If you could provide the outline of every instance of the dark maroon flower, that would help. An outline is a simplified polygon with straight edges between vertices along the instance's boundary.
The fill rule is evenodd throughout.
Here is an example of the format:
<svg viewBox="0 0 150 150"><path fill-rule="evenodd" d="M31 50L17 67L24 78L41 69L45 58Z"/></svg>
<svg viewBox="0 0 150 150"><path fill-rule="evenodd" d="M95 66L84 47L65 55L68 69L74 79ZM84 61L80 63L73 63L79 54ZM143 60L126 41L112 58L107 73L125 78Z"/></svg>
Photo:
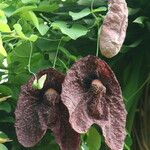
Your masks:
<svg viewBox="0 0 150 150"><path fill-rule="evenodd" d="M74 130L79 133L86 133L92 124L96 124L100 126L104 135L106 144L113 150L122 150L125 137L126 133L125 130L126 116L126 112L125 107L123 101L121 89L117 80L114 74L108 65L97 57L93 56L88 56L81 59L74 64L68 72L65 78L62 88L62 95L61 95L63 103L65 104L69 111L70 116L69 120Z"/></svg>
<svg viewBox="0 0 150 150"><path fill-rule="evenodd" d="M69 114L67 109L63 103L61 101L60 96L62 84L63 81L65 76L62 74L53 69L45 69L47 70L40 71L37 75L38 79L44 75L47 75L47 77L43 87L41 90L36 89L32 87L33 83L35 79L34 77L31 78L27 84L22 86L20 94L19 99L15 113L16 118L16 122L15 124L17 136L20 143L25 147L31 147L38 143L44 135L47 129L51 129L53 132L57 142L60 146L62 150L79 150L80 138L79 134L74 131L71 126L69 122Z"/></svg>

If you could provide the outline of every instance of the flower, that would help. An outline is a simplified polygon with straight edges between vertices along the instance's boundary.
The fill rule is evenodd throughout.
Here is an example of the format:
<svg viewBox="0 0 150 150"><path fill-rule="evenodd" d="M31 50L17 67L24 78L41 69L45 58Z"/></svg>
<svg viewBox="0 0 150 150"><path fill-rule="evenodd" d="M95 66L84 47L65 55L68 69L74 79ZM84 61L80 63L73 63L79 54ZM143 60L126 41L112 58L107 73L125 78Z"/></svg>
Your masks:
<svg viewBox="0 0 150 150"><path fill-rule="evenodd" d="M53 69L49 68L51 69L45 69L36 74L38 79L42 77L44 75L46 75L46 79L45 81L42 89L37 89L33 88L33 83L35 79L34 77L31 78L28 83L22 86L17 107L15 112L16 120L15 126L18 140L24 147L31 147L37 144L41 139L44 135L46 133L47 129L51 129L53 132L57 142L62 150L78 150L79 148L80 141L80 137L78 133L73 130L69 122L69 114L67 109L63 103L62 103L60 95L62 86L62 83L64 79L65 75L62 74Z"/></svg>
<svg viewBox="0 0 150 150"><path fill-rule="evenodd" d="M87 57L81 59L74 64L68 71L62 86L62 91L61 98L63 102L68 109L70 115L69 120L74 130L79 133L83 133L87 132L91 125L96 124L101 127L105 140L106 144L113 150L122 150L123 148L124 141L126 134L125 130L126 118L126 112L125 107L123 101L121 89L119 84L114 74L108 65L103 61L97 57L88 55Z"/></svg>

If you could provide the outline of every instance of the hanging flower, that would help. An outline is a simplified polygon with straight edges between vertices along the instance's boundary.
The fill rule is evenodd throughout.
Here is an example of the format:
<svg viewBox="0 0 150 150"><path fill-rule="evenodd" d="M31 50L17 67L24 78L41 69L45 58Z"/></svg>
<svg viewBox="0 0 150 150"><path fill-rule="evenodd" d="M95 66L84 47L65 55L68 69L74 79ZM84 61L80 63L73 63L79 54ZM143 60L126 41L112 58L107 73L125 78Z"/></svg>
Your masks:
<svg viewBox="0 0 150 150"><path fill-rule="evenodd" d="M37 79L39 79L43 76L46 75L46 79L43 85L42 89L37 89L33 88L33 84L36 78L32 77L29 81L29 82L21 87L21 91L20 94L19 99L15 113L16 118L16 122L15 124L17 136L20 143L25 147L31 147L37 144L41 139L44 135L46 133L47 129L51 129L53 132L57 142L62 150L77 150L79 149L80 141L80 137L78 133L73 130L69 122L69 116L68 111L64 104L61 101L60 95L61 91L62 83L64 79L65 76L62 74L53 69L48 69L40 71L37 75Z"/></svg>
<svg viewBox="0 0 150 150"><path fill-rule="evenodd" d="M126 36L126 32L128 24L128 9L127 4L125 0L109 0L109 8L108 13L107 13L103 23L101 27L100 36L100 48L101 52L105 57L109 58L113 57L118 54L121 48Z"/></svg>
<svg viewBox="0 0 150 150"><path fill-rule="evenodd" d="M65 104L69 111L70 116L69 120L74 130L79 133L83 133L87 132L91 125L96 124L101 127L105 140L106 144L113 150L123 150L124 141L126 134L125 130L126 118L126 112L125 107L123 101L121 89L117 80L114 74L108 65L97 57L93 56L88 56L81 59L74 64L69 70L65 78L62 88L62 93L61 95L63 103Z"/></svg>

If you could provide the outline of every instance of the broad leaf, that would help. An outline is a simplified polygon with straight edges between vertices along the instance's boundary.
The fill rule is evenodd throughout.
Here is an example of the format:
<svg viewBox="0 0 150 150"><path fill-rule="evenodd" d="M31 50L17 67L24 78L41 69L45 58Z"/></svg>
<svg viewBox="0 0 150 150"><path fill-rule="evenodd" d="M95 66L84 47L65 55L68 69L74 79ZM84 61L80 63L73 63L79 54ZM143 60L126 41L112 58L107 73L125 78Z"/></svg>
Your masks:
<svg viewBox="0 0 150 150"><path fill-rule="evenodd" d="M143 28L144 26L144 22L147 18L148 20L148 18L144 16L141 16L137 18L132 22L135 23L136 23L142 26Z"/></svg>
<svg viewBox="0 0 150 150"><path fill-rule="evenodd" d="M88 8L86 8L81 11L77 13L73 12L70 11L69 14L72 18L73 20L77 20L89 15L91 12L92 11Z"/></svg>
<svg viewBox="0 0 150 150"><path fill-rule="evenodd" d="M98 131L93 127L92 126L88 132L87 137L87 143L89 150L99 150L101 146L101 137Z"/></svg>
<svg viewBox="0 0 150 150"><path fill-rule="evenodd" d="M9 103L5 102L1 103L0 104L0 110L5 111L8 113L12 112L11 111L11 107Z"/></svg>
<svg viewBox="0 0 150 150"><path fill-rule="evenodd" d="M51 26L55 29L60 29L63 34L68 35L71 39L76 40L78 38L87 34L88 30L87 28L81 25L77 24L73 24L73 26L72 27L68 27L70 26L65 23L66 22L60 21L55 21L57 22L53 22Z"/></svg>
<svg viewBox="0 0 150 150"><path fill-rule="evenodd" d="M1 10L0 11L0 22L5 23L7 23L7 19L4 12Z"/></svg>
<svg viewBox="0 0 150 150"><path fill-rule="evenodd" d="M5 23L1 22L0 23L0 31L3 32L11 32L9 25Z"/></svg>
<svg viewBox="0 0 150 150"><path fill-rule="evenodd" d="M1 97L0 100L0 102L6 101L8 99L12 97L10 96L4 96L6 97Z"/></svg>
<svg viewBox="0 0 150 150"><path fill-rule="evenodd" d="M31 3L39 3L41 1L39 0L21 0L23 4L24 2L24 4Z"/></svg>
<svg viewBox="0 0 150 150"><path fill-rule="evenodd" d="M3 43L0 35L0 55L5 56L3 57L7 57L7 53L4 47L3 48Z"/></svg>
<svg viewBox="0 0 150 150"><path fill-rule="evenodd" d="M38 36L33 34L29 37L25 36L26 35L22 32L22 28L20 24L16 24L13 26L17 34L18 34L20 38L24 40L28 40L34 42L37 40Z"/></svg>
<svg viewBox="0 0 150 150"><path fill-rule="evenodd" d="M0 150L8 150L6 146L2 144L0 144Z"/></svg>

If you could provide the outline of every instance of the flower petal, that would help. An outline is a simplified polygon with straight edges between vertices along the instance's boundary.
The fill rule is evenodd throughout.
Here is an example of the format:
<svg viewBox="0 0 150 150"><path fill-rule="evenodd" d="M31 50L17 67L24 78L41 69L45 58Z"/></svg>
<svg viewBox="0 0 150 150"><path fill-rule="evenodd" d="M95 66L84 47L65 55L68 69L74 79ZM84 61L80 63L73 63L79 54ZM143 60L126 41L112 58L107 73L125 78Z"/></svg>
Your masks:
<svg viewBox="0 0 150 150"><path fill-rule="evenodd" d="M19 103L18 101L16 112L15 110L16 122L15 124L17 136L20 143L25 147L31 147L38 143L45 133L47 129L47 127L44 123L42 124L39 123L39 117L37 111L38 113L38 105L37 100L35 97L31 96L29 92L27 92L27 86L22 86L21 91L21 93L19 97Z"/></svg>

